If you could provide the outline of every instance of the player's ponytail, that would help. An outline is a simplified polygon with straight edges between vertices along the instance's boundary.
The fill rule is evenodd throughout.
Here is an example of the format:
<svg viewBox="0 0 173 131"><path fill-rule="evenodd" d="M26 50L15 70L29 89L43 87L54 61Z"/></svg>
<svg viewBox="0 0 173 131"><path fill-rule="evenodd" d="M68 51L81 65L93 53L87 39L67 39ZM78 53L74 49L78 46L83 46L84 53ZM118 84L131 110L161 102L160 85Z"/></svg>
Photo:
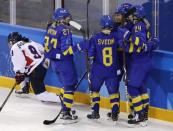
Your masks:
<svg viewBox="0 0 173 131"><path fill-rule="evenodd" d="M28 39L30 38L23 37L22 36L22 41L27 42L31 41Z"/></svg>

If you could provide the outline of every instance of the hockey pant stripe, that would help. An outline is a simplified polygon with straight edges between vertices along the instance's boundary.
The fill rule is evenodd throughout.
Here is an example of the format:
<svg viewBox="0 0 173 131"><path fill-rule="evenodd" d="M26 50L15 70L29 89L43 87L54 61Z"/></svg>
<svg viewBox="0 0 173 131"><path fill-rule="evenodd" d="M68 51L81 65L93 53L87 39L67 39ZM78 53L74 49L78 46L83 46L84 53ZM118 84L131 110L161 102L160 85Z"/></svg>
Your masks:
<svg viewBox="0 0 173 131"><path fill-rule="evenodd" d="M65 92L64 95L63 99L64 98L63 102L64 101L65 110L70 110L72 106L74 98L74 93L72 92Z"/></svg>
<svg viewBox="0 0 173 131"><path fill-rule="evenodd" d="M92 92L91 96L92 98L92 110L99 112L97 111L99 111L100 103L100 94L97 92Z"/></svg>
<svg viewBox="0 0 173 131"><path fill-rule="evenodd" d="M119 93L115 93L117 94L111 94L110 97L110 101L112 112L119 112L119 100L120 96Z"/></svg>
<svg viewBox="0 0 173 131"><path fill-rule="evenodd" d="M141 112L143 109L143 105L141 96L137 96L137 97L132 98L132 102L134 110L136 113Z"/></svg>

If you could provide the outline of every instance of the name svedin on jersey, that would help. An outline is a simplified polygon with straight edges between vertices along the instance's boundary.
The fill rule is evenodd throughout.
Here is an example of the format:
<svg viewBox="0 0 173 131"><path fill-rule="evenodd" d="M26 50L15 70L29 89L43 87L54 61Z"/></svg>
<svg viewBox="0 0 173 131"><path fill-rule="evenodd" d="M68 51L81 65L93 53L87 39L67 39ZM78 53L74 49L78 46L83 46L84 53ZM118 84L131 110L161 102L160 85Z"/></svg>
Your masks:
<svg viewBox="0 0 173 131"><path fill-rule="evenodd" d="M12 46L11 51L11 57L13 65L14 65L13 70L16 72L26 73L28 75L43 61L44 57L44 50L43 46L37 43L32 41L28 42L26 42L20 41L16 43Z"/></svg>

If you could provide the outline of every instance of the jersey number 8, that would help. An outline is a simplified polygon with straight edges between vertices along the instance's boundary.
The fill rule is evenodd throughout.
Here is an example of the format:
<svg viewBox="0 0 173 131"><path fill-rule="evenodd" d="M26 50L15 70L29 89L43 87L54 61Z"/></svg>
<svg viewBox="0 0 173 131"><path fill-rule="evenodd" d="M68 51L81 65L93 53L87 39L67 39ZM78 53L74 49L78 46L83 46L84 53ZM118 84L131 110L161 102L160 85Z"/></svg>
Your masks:
<svg viewBox="0 0 173 131"><path fill-rule="evenodd" d="M113 63L112 52L112 48L110 47L105 47L105 49L104 47L102 51L103 59L103 64L106 66L111 66Z"/></svg>

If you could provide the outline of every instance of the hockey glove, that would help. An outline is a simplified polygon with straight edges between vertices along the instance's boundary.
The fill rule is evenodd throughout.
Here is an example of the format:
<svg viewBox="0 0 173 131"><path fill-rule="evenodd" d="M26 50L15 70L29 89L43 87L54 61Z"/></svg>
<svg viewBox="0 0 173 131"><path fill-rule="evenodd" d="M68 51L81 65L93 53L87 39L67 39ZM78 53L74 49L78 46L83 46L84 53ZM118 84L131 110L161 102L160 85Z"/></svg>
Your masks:
<svg viewBox="0 0 173 131"><path fill-rule="evenodd" d="M23 80L24 82L25 76L25 74L24 73L16 72L15 78L16 84L20 84Z"/></svg>
<svg viewBox="0 0 173 131"><path fill-rule="evenodd" d="M87 46L89 46L89 42L86 40L81 41L78 45L77 43L77 46L78 50L82 52L83 52L87 51L89 47Z"/></svg>
<svg viewBox="0 0 173 131"><path fill-rule="evenodd" d="M50 64L50 59L46 58L43 60L43 68L44 66L47 70L49 68Z"/></svg>
<svg viewBox="0 0 173 131"><path fill-rule="evenodd" d="M144 44L143 47L143 51L145 52L152 51L158 49L158 47L159 39L157 37L153 37L151 40L147 41L147 44Z"/></svg>

